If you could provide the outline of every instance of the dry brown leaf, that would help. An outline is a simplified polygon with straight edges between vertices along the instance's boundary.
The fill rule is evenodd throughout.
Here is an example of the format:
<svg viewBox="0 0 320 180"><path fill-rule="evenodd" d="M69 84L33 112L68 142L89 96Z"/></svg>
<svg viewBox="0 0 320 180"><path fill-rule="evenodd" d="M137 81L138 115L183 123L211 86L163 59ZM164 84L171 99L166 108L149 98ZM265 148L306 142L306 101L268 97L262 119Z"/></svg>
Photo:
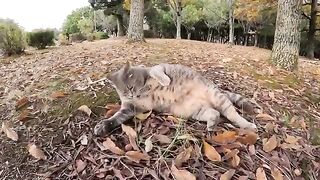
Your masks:
<svg viewBox="0 0 320 180"><path fill-rule="evenodd" d="M28 144L28 150L31 155L35 158L37 159L41 159L46 160L47 158L43 151L34 144Z"/></svg>
<svg viewBox="0 0 320 180"><path fill-rule="evenodd" d="M221 159L224 160L229 160L229 164L230 163L232 167L236 167L238 166L240 162L240 158L237 154L240 152L238 151L240 150L236 149L231 150L229 149L224 150L228 153Z"/></svg>
<svg viewBox="0 0 320 180"><path fill-rule="evenodd" d="M83 171L85 168L87 164L87 163L81 160L81 159L77 159L79 160L76 160L75 164L76 162L76 170L78 173Z"/></svg>
<svg viewBox="0 0 320 180"><path fill-rule="evenodd" d="M266 152L270 152L276 148L278 144L277 137L274 135L266 141L263 145L263 150Z"/></svg>
<svg viewBox="0 0 320 180"><path fill-rule="evenodd" d="M240 132L237 138L237 141L241 143L241 144L248 145L254 145L258 139L259 137L255 132L247 130L242 130L241 133Z"/></svg>
<svg viewBox="0 0 320 180"><path fill-rule="evenodd" d="M150 158L150 156L146 154L142 153L138 151L129 151L125 153L126 157L130 160L135 162L138 163L141 161L139 160L149 160Z"/></svg>
<svg viewBox="0 0 320 180"><path fill-rule="evenodd" d="M293 149L297 150L302 149L302 146L298 144L293 144L283 143L279 145L280 148L285 149Z"/></svg>
<svg viewBox="0 0 320 180"><path fill-rule="evenodd" d="M171 140L168 136L160 134L155 134L154 136L157 140L158 141L162 144L167 144L171 143Z"/></svg>
<svg viewBox="0 0 320 180"><path fill-rule="evenodd" d="M166 120L171 121L175 123L179 123L179 120L175 117L170 115L168 116L167 116Z"/></svg>
<svg viewBox="0 0 320 180"><path fill-rule="evenodd" d="M178 155L175 159L174 162L177 167L181 167L182 165L182 163L186 162L191 156L191 154L193 150L192 146L189 147L180 153Z"/></svg>
<svg viewBox="0 0 320 180"><path fill-rule="evenodd" d="M276 168L272 168L271 170L271 174L274 179L277 180L283 180L283 176L280 170Z"/></svg>
<svg viewBox="0 0 320 180"><path fill-rule="evenodd" d="M7 122L2 122L2 130L6 135L7 137L14 141L17 141L18 139L18 135L13 129L9 127Z"/></svg>
<svg viewBox="0 0 320 180"><path fill-rule="evenodd" d="M153 147L152 141L151 140L152 136L150 136L150 137L146 139L145 144L145 150L147 153L151 151Z"/></svg>
<svg viewBox="0 0 320 180"><path fill-rule="evenodd" d="M112 116L118 111L120 110L121 106L122 105L114 104L107 104L106 108L107 110L106 114L105 115L106 118L110 118Z"/></svg>
<svg viewBox="0 0 320 180"><path fill-rule="evenodd" d="M103 142L103 146L107 149L116 154L121 155L125 154L125 152L123 150L116 146L114 142L109 138L107 138L106 141Z"/></svg>
<svg viewBox="0 0 320 180"><path fill-rule="evenodd" d="M16 110L18 110L23 107L29 103L30 103L29 99L26 97L24 97L20 99L16 102Z"/></svg>
<svg viewBox="0 0 320 180"><path fill-rule="evenodd" d="M149 111L145 113L140 113L134 116L137 118L137 119L142 121L145 120L151 115L152 111Z"/></svg>
<svg viewBox="0 0 320 180"><path fill-rule="evenodd" d="M256 179L259 180L267 180L265 172L263 168L258 168L256 171Z"/></svg>
<svg viewBox="0 0 320 180"><path fill-rule="evenodd" d="M87 114L89 116L90 116L92 112L90 108L86 105L83 105L79 107L78 110L83 112Z"/></svg>
<svg viewBox="0 0 320 180"><path fill-rule="evenodd" d="M123 132L127 133L126 134L129 138L130 143L135 150L139 150L139 149L136 143L137 134L135 130L129 126L125 125L126 124L121 124L121 125Z"/></svg>
<svg viewBox="0 0 320 180"><path fill-rule="evenodd" d="M60 98L62 98L66 96L68 94L64 92L61 92L57 91L59 92L54 92L51 94L51 98L55 99Z"/></svg>
<svg viewBox="0 0 320 180"><path fill-rule="evenodd" d="M204 153L207 158L212 161L221 161L221 157L219 153L218 153L214 147L209 144L204 140L202 140L203 142L203 147Z"/></svg>
<svg viewBox="0 0 320 180"><path fill-rule="evenodd" d="M235 169L231 169L225 172L225 173L220 176L220 180L230 180L235 173Z"/></svg>
<svg viewBox="0 0 320 180"><path fill-rule="evenodd" d="M220 134L215 135L217 136L212 136L212 140L217 143L222 144L226 144L234 142L237 138L236 134L237 135L238 134L234 131L226 131Z"/></svg>
<svg viewBox="0 0 320 180"><path fill-rule="evenodd" d="M175 179L180 180L196 180L196 178L193 174L186 170L180 170L176 168L174 164L172 164L171 168L171 172L175 178Z"/></svg>
<svg viewBox="0 0 320 180"><path fill-rule="evenodd" d="M290 144L297 144L300 138L301 140L301 137L299 137L291 136L287 134L286 137L285 142L289 143Z"/></svg>
<svg viewBox="0 0 320 180"><path fill-rule="evenodd" d="M257 120L264 121L273 121L277 120L268 114L264 113L261 113L257 115L256 118Z"/></svg>
<svg viewBox="0 0 320 180"><path fill-rule="evenodd" d="M18 118L19 121L23 121L22 122L27 120L31 118L29 110L25 110L23 111L22 111Z"/></svg>

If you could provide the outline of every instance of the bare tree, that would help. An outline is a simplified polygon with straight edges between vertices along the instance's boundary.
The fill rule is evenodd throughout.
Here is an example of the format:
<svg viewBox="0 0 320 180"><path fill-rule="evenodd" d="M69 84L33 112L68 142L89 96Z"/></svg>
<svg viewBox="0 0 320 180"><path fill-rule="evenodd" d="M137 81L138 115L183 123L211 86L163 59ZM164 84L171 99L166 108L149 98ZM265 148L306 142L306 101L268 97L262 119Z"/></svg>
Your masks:
<svg viewBox="0 0 320 180"><path fill-rule="evenodd" d="M181 0L168 0L168 3L171 9L174 13L174 16L176 28L176 39L181 39L181 29L182 19L181 15L182 7Z"/></svg>
<svg viewBox="0 0 320 180"><path fill-rule="evenodd" d="M234 44L234 13L233 4L233 0L228 0L229 6L229 42L230 44Z"/></svg>

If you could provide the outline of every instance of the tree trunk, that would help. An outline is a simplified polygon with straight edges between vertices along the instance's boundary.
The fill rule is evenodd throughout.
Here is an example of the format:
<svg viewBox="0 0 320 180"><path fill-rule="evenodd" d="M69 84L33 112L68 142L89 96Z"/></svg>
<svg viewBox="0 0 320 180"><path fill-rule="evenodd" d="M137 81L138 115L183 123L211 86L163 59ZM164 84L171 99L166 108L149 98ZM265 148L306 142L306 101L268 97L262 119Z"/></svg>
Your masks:
<svg viewBox="0 0 320 180"><path fill-rule="evenodd" d="M117 35L118 37L123 36L124 36L125 32L124 34L124 26L123 19L122 15L116 14L118 15L113 15L116 17L117 21L117 31L118 29Z"/></svg>
<svg viewBox="0 0 320 180"><path fill-rule="evenodd" d="M309 22L309 30L307 34L308 41L307 46L307 57L310 59L314 59L315 41L316 26L317 16L317 0L312 0L311 5L311 16Z"/></svg>
<svg viewBox="0 0 320 180"><path fill-rule="evenodd" d="M258 46L259 36L257 32L255 32L254 39L255 37L254 46L257 47Z"/></svg>
<svg viewBox="0 0 320 180"><path fill-rule="evenodd" d="M247 33L245 33L244 38L244 46L248 46L248 42L249 34Z"/></svg>
<svg viewBox="0 0 320 180"><path fill-rule="evenodd" d="M302 0L278 0L278 7L276 23L276 27L274 39L274 45L273 45L271 58L273 63L278 67L291 71L296 69L298 63L300 43L300 32L301 12Z"/></svg>
<svg viewBox="0 0 320 180"><path fill-rule="evenodd" d="M176 29L177 27L176 32L176 39L181 39L181 26L182 22L181 11L181 0L177 0L176 3Z"/></svg>
<svg viewBox="0 0 320 180"><path fill-rule="evenodd" d="M187 33L187 39L190 40L191 38L191 32L189 30Z"/></svg>
<svg viewBox="0 0 320 180"><path fill-rule="evenodd" d="M230 44L234 44L234 23L233 8L233 0L228 0L229 4L229 42Z"/></svg>
<svg viewBox="0 0 320 180"><path fill-rule="evenodd" d="M128 37L130 42L144 42L143 26L144 10L144 0L133 0L131 1L130 18L129 24Z"/></svg>

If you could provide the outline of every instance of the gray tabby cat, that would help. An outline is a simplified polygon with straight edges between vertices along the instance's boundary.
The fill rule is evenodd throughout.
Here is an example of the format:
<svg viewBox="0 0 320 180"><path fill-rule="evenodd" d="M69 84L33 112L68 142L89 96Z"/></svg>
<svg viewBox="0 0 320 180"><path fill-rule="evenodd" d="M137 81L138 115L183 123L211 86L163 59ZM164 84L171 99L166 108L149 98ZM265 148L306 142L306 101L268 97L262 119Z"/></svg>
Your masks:
<svg viewBox="0 0 320 180"><path fill-rule="evenodd" d="M211 82L190 68L182 65L170 64L160 64L152 67L136 66L131 66L128 61L126 65L116 72L112 73L108 78L119 95L121 102L121 109L108 119L101 120L94 128L94 134L100 136L106 135L126 121L132 118L137 114L151 110L158 112L170 113L174 115L185 119L192 118L196 120L207 122L207 128L210 132L213 127L218 121L221 114L237 126L241 128L249 128L256 129L256 125L248 121L239 115L234 106L233 102L236 106L250 111L259 106L238 94L227 91L220 90Z"/></svg>

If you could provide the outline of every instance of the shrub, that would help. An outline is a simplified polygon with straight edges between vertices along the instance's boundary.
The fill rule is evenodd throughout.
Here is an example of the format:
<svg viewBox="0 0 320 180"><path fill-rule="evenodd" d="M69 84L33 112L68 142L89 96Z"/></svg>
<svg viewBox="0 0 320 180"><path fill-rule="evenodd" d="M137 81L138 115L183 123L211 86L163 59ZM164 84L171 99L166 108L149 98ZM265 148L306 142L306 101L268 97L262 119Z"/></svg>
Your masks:
<svg viewBox="0 0 320 180"><path fill-rule="evenodd" d="M58 40L59 45L63 45L61 46L66 45L70 45L69 41L68 40L66 35L60 34L59 33Z"/></svg>
<svg viewBox="0 0 320 180"><path fill-rule="evenodd" d="M94 32L95 39L100 40L101 39L105 39L109 38L108 33L99 31L100 32Z"/></svg>
<svg viewBox="0 0 320 180"><path fill-rule="evenodd" d="M86 35L86 39L89 41L94 41L96 38L94 33L89 33Z"/></svg>
<svg viewBox="0 0 320 180"><path fill-rule="evenodd" d="M0 50L4 55L9 56L13 55L14 54L20 54L23 52L24 52L26 46L25 35L23 31L17 24L12 21L8 20L0 20Z"/></svg>
<svg viewBox="0 0 320 180"><path fill-rule="evenodd" d="M54 31L50 30L39 30L32 32L28 33L28 44L33 47L36 47L38 49L45 49L46 47L47 46L54 45Z"/></svg>
<svg viewBox="0 0 320 180"><path fill-rule="evenodd" d="M86 40L86 38L83 34L79 33L72 33L74 34L70 34L69 37L70 41L73 42L81 42L85 40Z"/></svg>

